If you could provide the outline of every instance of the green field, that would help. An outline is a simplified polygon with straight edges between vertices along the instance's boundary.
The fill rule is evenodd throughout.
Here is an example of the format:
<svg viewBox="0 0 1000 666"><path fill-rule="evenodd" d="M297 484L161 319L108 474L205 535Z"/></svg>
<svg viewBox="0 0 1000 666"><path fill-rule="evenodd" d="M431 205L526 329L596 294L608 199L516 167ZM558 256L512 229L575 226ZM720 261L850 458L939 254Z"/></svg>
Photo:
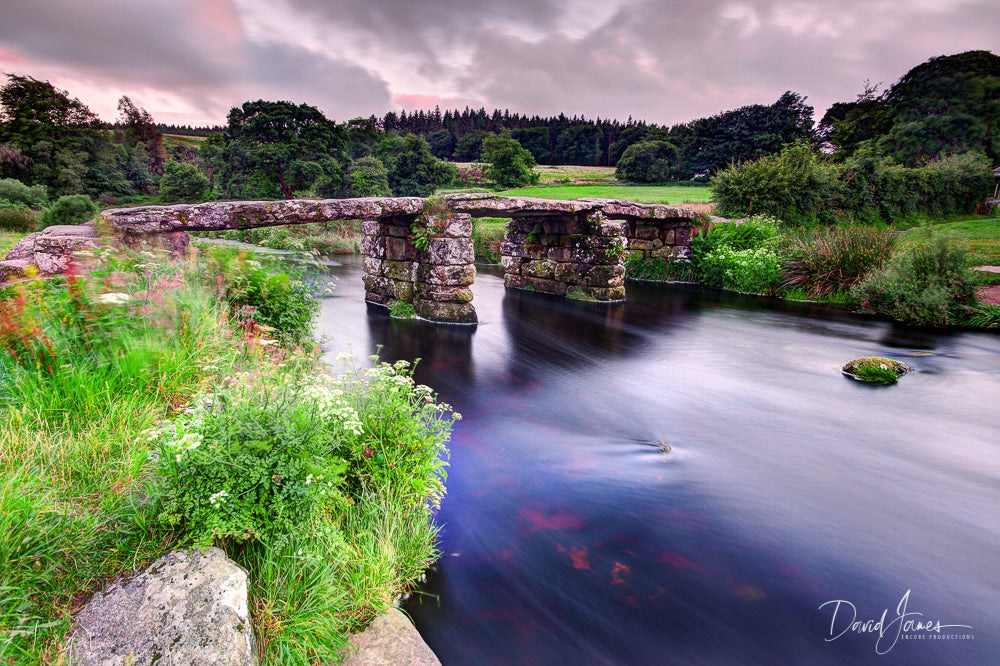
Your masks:
<svg viewBox="0 0 1000 666"><path fill-rule="evenodd" d="M27 233L11 231L0 229L0 259L2 259L18 240L24 237Z"/></svg>
<svg viewBox="0 0 1000 666"><path fill-rule="evenodd" d="M200 144L208 137L178 135L163 134L165 146L178 145L188 147L198 148Z"/></svg>
<svg viewBox="0 0 1000 666"><path fill-rule="evenodd" d="M594 198L617 199L629 201L674 204L689 203L708 203L711 199L711 189L705 186L644 186L622 185L561 185L545 187L532 187L520 188L498 192L505 196L521 196L565 200L572 200L582 198Z"/></svg>
<svg viewBox="0 0 1000 666"><path fill-rule="evenodd" d="M964 219L940 223L931 223L926 227L961 243L969 251L976 262L980 264L1000 265L1000 216L988 217L974 216ZM903 235L908 236L915 234L919 234L919 230L913 230Z"/></svg>

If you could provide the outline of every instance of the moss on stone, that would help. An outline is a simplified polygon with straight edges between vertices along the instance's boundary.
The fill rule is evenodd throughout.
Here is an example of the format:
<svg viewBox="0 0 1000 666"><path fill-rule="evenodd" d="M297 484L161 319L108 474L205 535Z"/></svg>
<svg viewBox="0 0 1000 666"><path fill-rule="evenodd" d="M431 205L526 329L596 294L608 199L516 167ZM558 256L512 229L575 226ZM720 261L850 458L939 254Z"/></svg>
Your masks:
<svg viewBox="0 0 1000 666"><path fill-rule="evenodd" d="M914 368L903 362L883 357L864 357L854 360L843 366L842 373L856 380L868 383L889 384L893 383L906 373L914 372Z"/></svg>

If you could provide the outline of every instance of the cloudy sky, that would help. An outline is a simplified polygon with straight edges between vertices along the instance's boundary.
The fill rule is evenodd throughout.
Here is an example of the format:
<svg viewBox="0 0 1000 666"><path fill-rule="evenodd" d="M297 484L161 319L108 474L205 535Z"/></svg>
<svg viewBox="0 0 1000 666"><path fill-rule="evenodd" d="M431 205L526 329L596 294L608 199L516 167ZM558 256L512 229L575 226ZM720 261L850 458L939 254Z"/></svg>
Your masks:
<svg viewBox="0 0 1000 666"><path fill-rule="evenodd" d="M1000 51L1000 0L0 0L0 72L34 76L71 92L106 120L117 118L117 99L125 93L162 123L223 124L229 108L250 99L287 100L315 105L337 121L393 109L486 107L532 114L644 119L668 125L753 103L772 103L787 89L807 96L819 119L830 103L854 99L866 80L887 85L927 58L976 49Z"/></svg>

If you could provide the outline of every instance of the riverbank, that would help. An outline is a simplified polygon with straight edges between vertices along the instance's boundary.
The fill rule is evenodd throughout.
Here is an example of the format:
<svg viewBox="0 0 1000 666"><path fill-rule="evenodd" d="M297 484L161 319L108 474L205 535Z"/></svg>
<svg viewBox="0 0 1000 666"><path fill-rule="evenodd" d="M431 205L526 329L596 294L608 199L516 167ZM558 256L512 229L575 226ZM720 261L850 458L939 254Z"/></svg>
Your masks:
<svg viewBox="0 0 1000 666"><path fill-rule="evenodd" d="M443 493L444 446L455 417L428 387L415 385L409 364L378 364L363 370L345 356L332 371L319 364L306 336L287 328L315 312L315 299L294 277L274 273L238 252L214 249L193 262L162 262L140 254L127 258L101 252L92 271L5 287L0 323L0 576L5 592L0 614L0 658L15 665L57 662L74 614L94 590L136 571L173 548L191 543L218 545L250 573L251 611L264 664L339 660L349 635L369 622L420 580L437 555L431 512ZM267 291L271 307L255 299Z"/></svg>

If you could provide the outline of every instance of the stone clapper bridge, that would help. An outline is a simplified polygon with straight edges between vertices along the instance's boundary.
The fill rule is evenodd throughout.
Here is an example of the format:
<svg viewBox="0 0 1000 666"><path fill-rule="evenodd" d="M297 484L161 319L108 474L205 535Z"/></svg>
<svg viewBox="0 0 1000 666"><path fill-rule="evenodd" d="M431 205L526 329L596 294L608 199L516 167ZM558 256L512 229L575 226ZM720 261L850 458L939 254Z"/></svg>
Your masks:
<svg viewBox="0 0 1000 666"><path fill-rule="evenodd" d="M554 200L484 194L454 194L428 199L414 197L250 202L215 202L198 204L111 209L101 213L102 220L130 247L140 247L144 240L182 252L187 244L187 232L238 229L344 220L362 220L365 299L384 307L395 301L412 302L418 317L439 323L477 324L470 286L475 278L471 217L509 218L501 251L505 286L600 302L624 301L625 255L634 253L646 257L684 258L689 250L692 225L699 216L695 211L674 206L603 199ZM46 241L47 229L32 240L36 265L57 265L61 262L38 252L59 244ZM32 254L28 244L21 244L21 257Z"/></svg>

